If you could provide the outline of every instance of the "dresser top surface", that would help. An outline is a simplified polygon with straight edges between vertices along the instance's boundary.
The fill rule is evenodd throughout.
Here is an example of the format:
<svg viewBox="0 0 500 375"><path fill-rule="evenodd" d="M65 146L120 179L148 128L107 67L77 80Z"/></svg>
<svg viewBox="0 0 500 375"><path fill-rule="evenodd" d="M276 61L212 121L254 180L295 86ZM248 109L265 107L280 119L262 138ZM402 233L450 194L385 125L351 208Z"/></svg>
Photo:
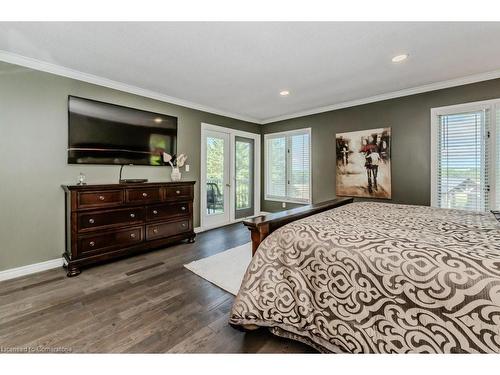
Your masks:
<svg viewBox="0 0 500 375"><path fill-rule="evenodd" d="M65 191L86 191L105 190L114 189L137 188L141 188L171 186L179 186L194 185L197 181L179 181L175 182L157 182L135 183L126 183L104 184L98 184L76 185L61 185Z"/></svg>

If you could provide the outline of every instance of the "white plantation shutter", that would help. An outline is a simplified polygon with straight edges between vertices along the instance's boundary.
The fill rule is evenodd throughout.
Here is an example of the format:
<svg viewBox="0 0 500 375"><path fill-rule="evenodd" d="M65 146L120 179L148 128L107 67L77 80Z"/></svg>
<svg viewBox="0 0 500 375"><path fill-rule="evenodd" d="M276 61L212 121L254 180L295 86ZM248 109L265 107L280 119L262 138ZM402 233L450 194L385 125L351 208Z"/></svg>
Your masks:
<svg viewBox="0 0 500 375"><path fill-rule="evenodd" d="M268 165L268 174L267 178L268 188L268 195L275 197L282 197L286 196L286 192L287 178L286 174L287 154L287 141L286 137L269 138L267 147L268 151L268 159L270 162Z"/></svg>
<svg viewBox="0 0 500 375"><path fill-rule="evenodd" d="M489 132L489 111L484 109L470 112L440 115L437 142L437 206L443 208L451 208L482 211L486 211L489 207L489 183L488 179L489 163L489 142L488 138Z"/></svg>
<svg viewBox="0 0 500 375"><path fill-rule="evenodd" d="M309 200L310 190L309 182L310 180L310 157L309 153L310 147L310 136L308 132L303 134L296 134L289 137L289 155L288 198L307 202Z"/></svg>
<svg viewBox="0 0 500 375"><path fill-rule="evenodd" d="M311 194L310 179L311 181L310 160L311 140L310 129L302 129L288 132L269 134L265 135L265 147L266 153L265 157L266 175L266 199L302 203L309 203Z"/></svg>

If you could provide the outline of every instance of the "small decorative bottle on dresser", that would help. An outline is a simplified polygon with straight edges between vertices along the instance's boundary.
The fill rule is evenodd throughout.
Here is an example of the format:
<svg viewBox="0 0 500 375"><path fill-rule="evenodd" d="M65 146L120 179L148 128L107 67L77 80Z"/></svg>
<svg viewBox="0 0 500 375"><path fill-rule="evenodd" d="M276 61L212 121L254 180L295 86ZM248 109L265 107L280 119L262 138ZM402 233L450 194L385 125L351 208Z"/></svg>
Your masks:
<svg viewBox="0 0 500 375"><path fill-rule="evenodd" d="M63 255L68 277L79 275L82 267L165 246L186 239L190 242L194 242L195 235L193 227L193 190L195 182L191 181L184 182L131 184L87 185L63 185L66 197L66 249Z"/></svg>

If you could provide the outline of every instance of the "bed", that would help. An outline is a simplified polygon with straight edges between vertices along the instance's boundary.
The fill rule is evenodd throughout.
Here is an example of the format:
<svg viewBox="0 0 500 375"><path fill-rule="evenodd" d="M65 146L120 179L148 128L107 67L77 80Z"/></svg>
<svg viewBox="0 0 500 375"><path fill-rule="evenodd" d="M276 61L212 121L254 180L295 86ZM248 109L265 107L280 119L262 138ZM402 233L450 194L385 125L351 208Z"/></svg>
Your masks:
<svg viewBox="0 0 500 375"><path fill-rule="evenodd" d="M230 314L230 324L236 328L252 329L264 327L277 335L304 342L322 352L375 353L500 353L500 225L492 214L387 203L362 202L345 204L290 222L261 237ZM261 224L268 232L273 220Z"/></svg>

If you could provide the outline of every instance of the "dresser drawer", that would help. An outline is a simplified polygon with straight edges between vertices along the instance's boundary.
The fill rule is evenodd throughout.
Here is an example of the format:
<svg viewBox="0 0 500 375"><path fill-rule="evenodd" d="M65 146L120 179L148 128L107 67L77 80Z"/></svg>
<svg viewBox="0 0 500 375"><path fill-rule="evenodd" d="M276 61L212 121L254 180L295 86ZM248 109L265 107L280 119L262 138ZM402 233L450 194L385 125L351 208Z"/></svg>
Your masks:
<svg viewBox="0 0 500 375"><path fill-rule="evenodd" d="M142 242L144 238L143 227L134 227L130 228L117 230L100 234L80 236L78 240L78 251L80 254L91 255L88 253L101 253L112 250L129 246Z"/></svg>
<svg viewBox="0 0 500 375"><path fill-rule="evenodd" d="M193 187L191 186L184 186L170 187L170 186L165 188L166 198L166 200L176 200L180 198L183 199L192 199L193 195Z"/></svg>
<svg viewBox="0 0 500 375"><path fill-rule="evenodd" d="M145 219L145 209L141 207L136 208L119 209L94 212L78 213L78 227L79 231L90 230L94 228L100 228L131 224L140 223Z"/></svg>
<svg viewBox="0 0 500 375"><path fill-rule="evenodd" d="M91 192L78 192L77 198L77 202L78 208L102 207L118 205L123 203L123 190L105 190L107 191Z"/></svg>
<svg viewBox="0 0 500 375"><path fill-rule="evenodd" d="M151 224L146 226L146 239L149 240L172 236L178 234L191 231L191 227L190 220L183 220L179 221L166 223Z"/></svg>
<svg viewBox="0 0 500 375"><path fill-rule="evenodd" d="M126 198L126 202L143 202L148 203L161 201L161 188L136 188L134 189L127 189L125 192Z"/></svg>
<svg viewBox="0 0 500 375"><path fill-rule="evenodd" d="M183 203L173 203L157 205L149 206L147 209L147 221L158 220L164 220L170 217L176 216L191 215L190 205L187 201Z"/></svg>

